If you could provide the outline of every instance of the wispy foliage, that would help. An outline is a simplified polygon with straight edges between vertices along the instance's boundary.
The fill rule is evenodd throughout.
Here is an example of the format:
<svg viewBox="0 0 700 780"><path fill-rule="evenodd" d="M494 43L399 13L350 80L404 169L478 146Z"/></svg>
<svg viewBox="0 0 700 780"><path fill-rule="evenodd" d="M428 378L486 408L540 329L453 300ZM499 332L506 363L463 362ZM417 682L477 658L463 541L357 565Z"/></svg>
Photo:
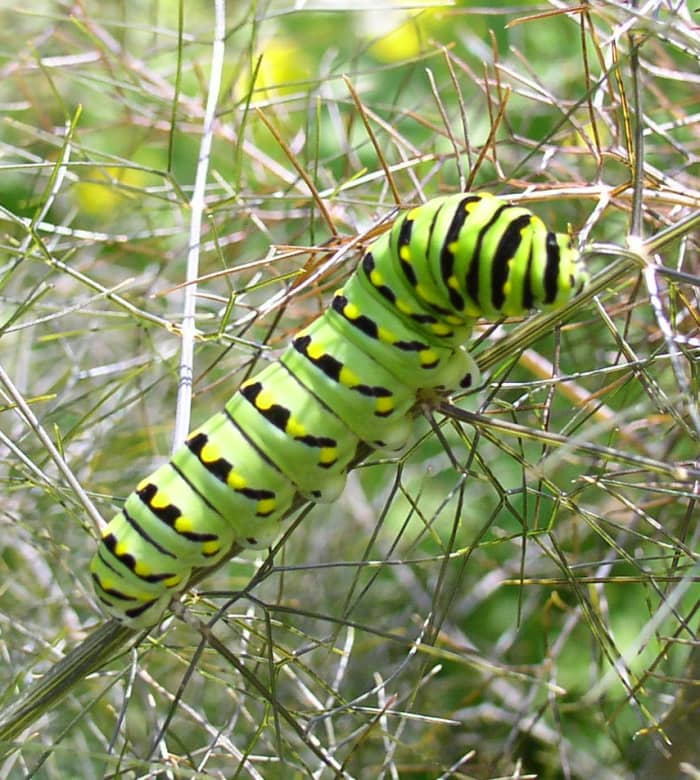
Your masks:
<svg viewBox="0 0 700 780"><path fill-rule="evenodd" d="M561 5L369 4L266 2L217 3L47 2L10 8L0 31L0 330L2 345L0 606L2 777L438 777L639 778L697 773L697 650L698 350L698 21L682 3ZM270 557L244 553L198 584L176 616L139 641L99 616L87 574L99 524L168 450L188 425L190 398L177 387L192 376L194 424L211 415L258 362L276 354L292 333L319 313L377 228L401 207L470 186L521 200L560 230L570 223L596 277L585 297L562 314L480 330L473 348L487 380L477 392L428 408L416 424L416 445L399 461L375 459L355 471L340 502L311 510Z"/></svg>

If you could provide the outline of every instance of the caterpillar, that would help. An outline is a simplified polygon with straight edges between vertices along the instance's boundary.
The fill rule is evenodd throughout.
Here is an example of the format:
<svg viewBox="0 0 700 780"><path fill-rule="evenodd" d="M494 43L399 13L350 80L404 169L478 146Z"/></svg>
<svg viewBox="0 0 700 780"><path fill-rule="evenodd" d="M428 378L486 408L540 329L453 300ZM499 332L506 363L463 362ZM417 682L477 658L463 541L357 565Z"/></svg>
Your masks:
<svg viewBox="0 0 700 780"><path fill-rule="evenodd" d="M105 613L136 628L153 626L165 612L173 595L184 589L194 568L215 566L235 544L259 549L271 545L297 494L316 502L332 502L339 496L359 444L399 451L411 435L410 412L421 392L447 393L476 384L477 368L465 347L477 317L493 319L563 306L588 281L585 269L569 235L550 232L539 218L528 210L485 193L463 193L436 198L399 216L392 227L371 244L343 288L336 291L329 308L294 338L280 357L242 384L221 411L196 428L169 461L142 480L104 531L90 568L96 595Z"/></svg>

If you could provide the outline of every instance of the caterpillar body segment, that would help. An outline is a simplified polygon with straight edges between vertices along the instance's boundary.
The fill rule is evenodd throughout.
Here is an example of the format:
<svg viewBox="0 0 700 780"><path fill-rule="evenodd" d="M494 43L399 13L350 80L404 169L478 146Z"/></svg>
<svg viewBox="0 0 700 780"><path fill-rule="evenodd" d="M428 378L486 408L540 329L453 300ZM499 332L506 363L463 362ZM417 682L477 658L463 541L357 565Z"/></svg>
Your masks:
<svg viewBox="0 0 700 780"><path fill-rule="evenodd" d="M252 548L266 548L278 532L279 520L286 514L292 504L296 492L294 486L276 464L261 451L224 408L192 433L188 438L185 445L176 451L171 459L205 495L232 531L231 543L235 540Z"/></svg>
<svg viewBox="0 0 700 780"><path fill-rule="evenodd" d="M253 379L246 382L227 404L227 410L243 429L249 431L253 441L267 457L278 465L281 471L304 497L319 502L330 502L336 500L343 489L348 466L360 441L347 425L306 386L281 362L276 362L265 369Z"/></svg>
<svg viewBox="0 0 700 780"><path fill-rule="evenodd" d="M455 376L461 371L460 378L470 370L476 372L476 367L470 357L460 370L454 364L460 359L461 347L448 344L445 340L426 333L417 334L416 327L405 320L396 309L388 311L381 300L372 295L366 295L362 281L355 275L343 289L336 292L327 315L336 330L346 339L359 346L370 357L384 366L399 382L414 390L427 387L456 387L459 383Z"/></svg>

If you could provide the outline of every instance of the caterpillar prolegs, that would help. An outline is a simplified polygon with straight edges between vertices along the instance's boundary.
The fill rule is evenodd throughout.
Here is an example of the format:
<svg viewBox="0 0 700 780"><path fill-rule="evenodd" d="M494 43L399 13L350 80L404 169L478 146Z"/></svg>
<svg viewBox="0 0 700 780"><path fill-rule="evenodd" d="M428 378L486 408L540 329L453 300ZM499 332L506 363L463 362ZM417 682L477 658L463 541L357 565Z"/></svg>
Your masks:
<svg viewBox="0 0 700 780"><path fill-rule="evenodd" d="M569 235L552 233L528 210L487 194L466 193L436 198L399 216L390 230L373 242L345 286L336 292L328 309L295 337L281 357L241 385L222 410L194 431L169 461L143 480L107 526L90 568L97 596L106 613L137 628L156 624L173 596L185 587L193 568L214 566L236 542L245 547L267 547L281 531L280 524L297 494L320 503L337 499L360 442L375 448L400 449L410 434L409 413L421 391L450 392L475 383L477 368L465 348L476 317L495 318L562 306L586 284L587 274Z"/></svg>

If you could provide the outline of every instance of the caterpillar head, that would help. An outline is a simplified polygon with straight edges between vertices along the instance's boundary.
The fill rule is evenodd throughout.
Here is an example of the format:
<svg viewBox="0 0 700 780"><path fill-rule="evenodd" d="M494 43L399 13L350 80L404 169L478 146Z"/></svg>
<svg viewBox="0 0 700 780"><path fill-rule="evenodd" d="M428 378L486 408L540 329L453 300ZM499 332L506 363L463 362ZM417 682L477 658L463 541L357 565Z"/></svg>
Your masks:
<svg viewBox="0 0 700 780"><path fill-rule="evenodd" d="M555 233L548 230L538 218L534 217L531 224L532 231L526 266L520 266L523 270L518 275L520 282L517 296L507 295L506 298L513 302L515 308L520 308L519 312L509 311L505 305L502 310L507 314L524 313L530 309L551 310L560 308L584 288L589 278L580 254L574 243L571 233ZM515 293L516 284L512 284Z"/></svg>
<svg viewBox="0 0 700 780"><path fill-rule="evenodd" d="M556 276L556 292L552 300L545 300L543 305L548 308L557 308L577 294L581 292L589 280L589 276L580 253L574 245L571 234L557 233L549 233L547 239L547 247L548 263L550 254L559 261Z"/></svg>

